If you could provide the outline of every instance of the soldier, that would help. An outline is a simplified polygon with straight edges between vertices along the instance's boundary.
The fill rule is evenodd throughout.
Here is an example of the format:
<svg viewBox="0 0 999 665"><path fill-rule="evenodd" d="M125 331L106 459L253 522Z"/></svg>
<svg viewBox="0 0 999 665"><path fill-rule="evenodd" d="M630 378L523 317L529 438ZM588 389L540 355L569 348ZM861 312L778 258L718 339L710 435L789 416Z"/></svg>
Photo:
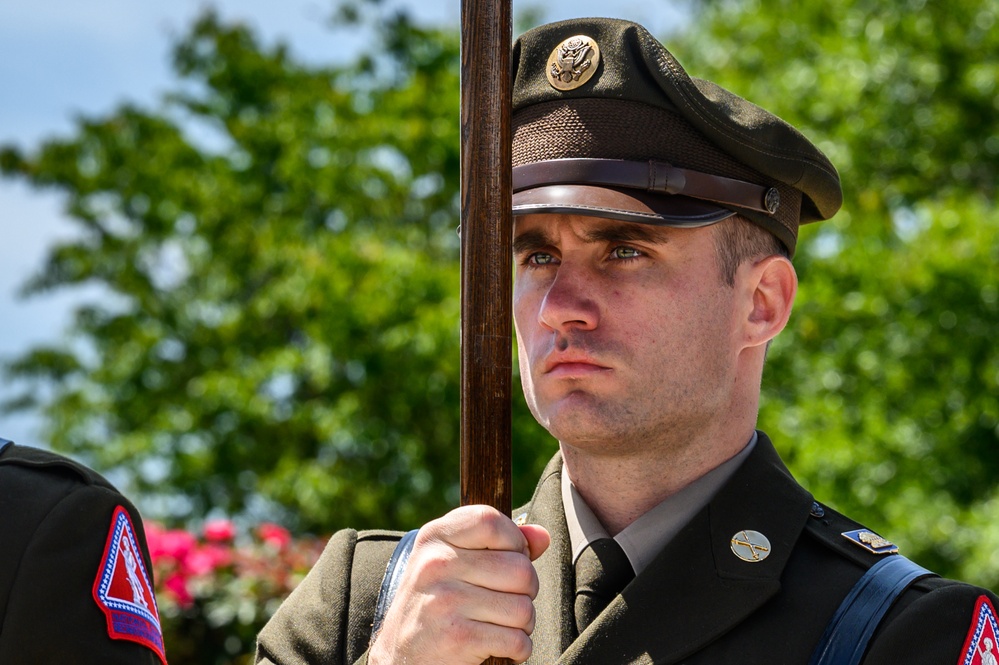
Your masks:
<svg viewBox="0 0 999 665"><path fill-rule="evenodd" d="M0 662L5 665L61 663L114 665L167 664L154 593L151 562L139 513L131 503L98 474L57 454L0 440Z"/></svg>
<svg viewBox="0 0 999 665"><path fill-rule="evenodd" d="M559 452L547 467L529 504L509 518L484 507L462 507L410 534L343 531L333 536L322 559L259 635L257 661L279 663L478 663L490 655L537 663L971 663L990 649L996 633L995 596L986 590L939 578L904 559L889 541L819 503L791 477L765 433L755 430L766 347L787 323L798 283L792 264L799 224L830 218L842 203L837 170L813 144L783 120L711 83L689 77L676 59L640 25L611 19L581 19L546 25L525 33L514 46L514 306L523 388L535 419L559 441Z"/></svg>

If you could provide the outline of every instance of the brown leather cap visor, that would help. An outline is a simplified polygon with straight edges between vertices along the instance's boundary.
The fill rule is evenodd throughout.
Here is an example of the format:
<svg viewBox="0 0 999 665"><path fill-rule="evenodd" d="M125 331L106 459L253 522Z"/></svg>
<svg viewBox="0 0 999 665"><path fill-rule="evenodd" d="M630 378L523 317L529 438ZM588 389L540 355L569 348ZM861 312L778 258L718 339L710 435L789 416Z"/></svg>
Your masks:
<svg viewBox="0 0 999 665"><path fill-rule="evenodd" d="M657 225L684 227L696 227L710 225L737 214L733 211L713 204L682 196L652 194L632 189L624 189L587 185L549 185L517 192L513 196L513 212L514 216L530 214L575 214Z"/></svg>
<svg viewBox="0 0 999 665"><path fill-rule="evenodd" d="M602 159L556 159L516 166L513 171L513 215L544 213L571 213L651 224L690 227L710 225L732 216L741 208L767 212L772 215L779 205L779 196L775 189L733 179L674 167L666 162Z"/></svg>

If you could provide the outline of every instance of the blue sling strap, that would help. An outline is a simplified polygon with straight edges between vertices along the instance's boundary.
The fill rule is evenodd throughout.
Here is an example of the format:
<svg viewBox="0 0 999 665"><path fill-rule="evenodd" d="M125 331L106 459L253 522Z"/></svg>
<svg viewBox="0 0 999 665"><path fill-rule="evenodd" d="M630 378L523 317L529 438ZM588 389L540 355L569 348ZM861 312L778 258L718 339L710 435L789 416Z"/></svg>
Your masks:
<svg viewBox="0 0 999 665"><path fill-rule="evenodd" d="M863 657L870 639L884 616L901 593L916 580L932 573L900 555L891 555L871 567L857 582L835 613L810 660L808 665L858 665Z"/></svg>
<svg viewBox="0 0 999 665"><path fill-rule="evenodd" d="M379 632L381 625L397 591L414 545L418 529L414 529L403 535L389 559L379 592L376 604L371 636L372 642Z"/></svg>

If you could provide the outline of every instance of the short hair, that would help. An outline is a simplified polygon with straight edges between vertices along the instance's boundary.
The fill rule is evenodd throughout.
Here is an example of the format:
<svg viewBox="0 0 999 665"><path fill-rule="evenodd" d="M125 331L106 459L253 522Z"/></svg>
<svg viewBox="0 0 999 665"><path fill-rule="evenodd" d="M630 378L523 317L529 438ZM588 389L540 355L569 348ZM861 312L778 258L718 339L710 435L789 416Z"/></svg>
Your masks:
<svg viewBox="0 0 999 665"><path fill-rule="evenodd" d="M740 215L736 215L714 225L714 239L719 268L723 282L729 286L734 286L736 273L740 265L745 261L773 255L780 255L790 259L790 253L786 246L773 234Z"/></svg>

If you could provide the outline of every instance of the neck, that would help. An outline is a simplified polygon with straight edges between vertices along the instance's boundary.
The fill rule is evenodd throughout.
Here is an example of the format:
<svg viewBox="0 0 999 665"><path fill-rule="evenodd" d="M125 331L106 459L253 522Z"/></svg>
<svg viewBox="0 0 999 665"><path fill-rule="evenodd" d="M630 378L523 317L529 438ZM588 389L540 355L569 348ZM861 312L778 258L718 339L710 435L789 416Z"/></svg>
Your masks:
<svg viewBox="0 0 999 665"><path fill-rule="evenodd" d="M662 436L659 441L637 440L627 446L594 446L592 442L583 447L560 441L565 469L577 490L611 536L615 536L649 510L740 452L751 438L755 424L755 419L739 427L727 427L725 433L711 431L695 437L683 433L672 440Z"/></svg>

